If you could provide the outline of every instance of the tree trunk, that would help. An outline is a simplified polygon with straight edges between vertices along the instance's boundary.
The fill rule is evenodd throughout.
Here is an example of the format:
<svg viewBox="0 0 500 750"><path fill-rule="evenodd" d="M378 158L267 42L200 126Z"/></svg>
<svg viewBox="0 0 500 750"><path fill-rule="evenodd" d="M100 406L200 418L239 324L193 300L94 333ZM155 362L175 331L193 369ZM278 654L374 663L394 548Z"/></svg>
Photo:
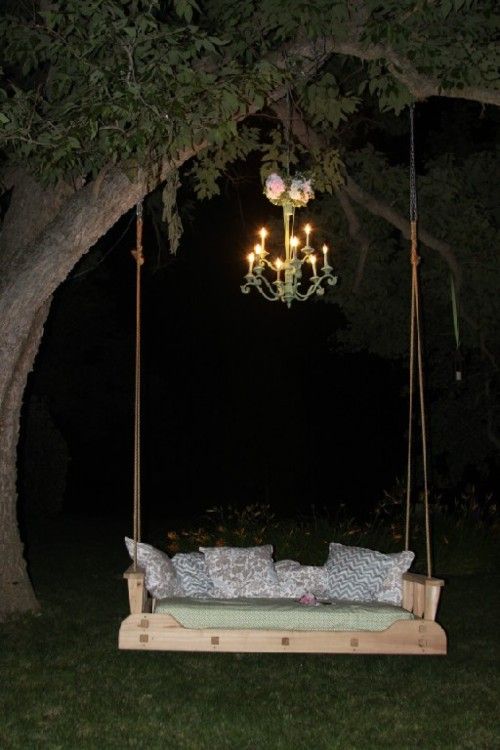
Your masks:
<svg viewBox="0 0 500 750"><path fill-rule="evenodd" d="M0 565L0 620L8 614L20 613L36 609L38 605L27 573L17 524L16 457L22 399L27 377L33 365L54 291L65 278L78 260L130 209L166 177L168 173L194 154L192 150L181 155L175 164L167 163L141 173L132 181L118 168L107 170L100 179L79 189L65 185L44 189L25 173L18 171L10 175L7 185L13 188L12 199L0 235Z"/></svg>
<svg viewBox="0 0 500 750"><path fill-rule="evenodd" d="M0 423L2 427L2 438L0 444L0 531L0 620L9 614L37 610L39 606L29 580L23 555L23 547L18 530L16 512L16 459L20 422L20 411L27 377L34 361L50 306L50 299L41 306L35 315L28 336L12 354L15 362L12 368L12 375L1 404L0 413Z"/></svg>

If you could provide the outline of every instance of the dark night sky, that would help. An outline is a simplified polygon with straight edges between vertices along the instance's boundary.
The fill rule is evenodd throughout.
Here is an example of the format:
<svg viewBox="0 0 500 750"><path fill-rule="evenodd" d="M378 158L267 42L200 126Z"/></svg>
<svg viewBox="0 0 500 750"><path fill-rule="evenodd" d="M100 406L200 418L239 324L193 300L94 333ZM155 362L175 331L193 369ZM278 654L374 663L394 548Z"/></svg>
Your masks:
<svg viewBox="0 0 500 750"><path fill-rule="evenodd" d="M243 220L235 191L199 206L186 226L180 253L156 271L157 242L148 218L145 241L143 379L144 499L146 507L167 516L188 516L215 504L267 502L283 514L308 511L310 507L335 509L341 501L351 504L354 512L371 505L401 470L404 453L404 413L398 400L403 374L368 356L339 357L332 349L328 339L340 322L335 306L310 302L286 308L283 304L273 304L256 295L243 296L239 288L245 269L245 254L258 227L277 211L262 198L257 181L243 188ZM130 510L132 478L132 402L134 267L129 251L135 239L130 213L91 252L57 293L28 392L42 396L68 445L70 459L65 509Z"/></svg>

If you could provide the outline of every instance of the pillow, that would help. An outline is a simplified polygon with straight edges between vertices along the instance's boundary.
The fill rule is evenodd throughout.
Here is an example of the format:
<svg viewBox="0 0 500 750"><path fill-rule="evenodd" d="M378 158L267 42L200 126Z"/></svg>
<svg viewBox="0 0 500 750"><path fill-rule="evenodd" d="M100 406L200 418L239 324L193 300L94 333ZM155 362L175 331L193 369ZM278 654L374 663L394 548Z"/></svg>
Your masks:
<svg viewBox="0 0 500 750"><path fill-rule="evenodd" d="M272 545L264 545L258 547L246 548L224 547L199 547L200 551L204 554L208 572L214 586L214 596L221 598L248 597L279 597L279 585L272 558Z"/></svg>
<svg viewBox="0 0 500 750"><path fill-rule="evenodd" d="M387 555L366 548L345 546L339 543L330 543L329 548L329 555L325 565L327 577L328 594L330 598L354 601L373 601L376 592L382 584L393 564L392 559Z"/></svg>
<svg viewBox="0 0 500 750"><path fill-rule="evenodd" d="M145 582L146 588L153 598L159 599L182 595L175 569L171 560L167 554L159 550L148 544L142 543L137 543L137 562L139 567L145 571ZM134 542L132 539L125 537L125 542L130 556L133 561L134 558Z"/></svg>
<svg viewBox="0 0 500 750"><path fill-rule="evenodd" d="M324 566L314 566L302 565L298 562L291 560L278 561L275 565L275 569L278 578L280 590L280 596L287 598L300 598L306 593L312 593L318 598L328 598L328 590L326 570Z"/></svg>
<svg viewBox="0 0 500 750"><path fill-rule="evenodd" d="M391 559L392 565L382 583L377 589L374 595L375 600L379 602L392 604L398 606L402 606L402 575L408 571L415 556L410 550L397 553L393 553L386 555Z"/></svg>
<svg viewBox="0 0 500 750"><path fill-rule="evenodd" d="M185 596L197 598L209 598L214 596L214 587L208 573L206 562L204 556L201 552L194 552L190 553L178 553L171 559L176 572L182 591Z"/></svg>

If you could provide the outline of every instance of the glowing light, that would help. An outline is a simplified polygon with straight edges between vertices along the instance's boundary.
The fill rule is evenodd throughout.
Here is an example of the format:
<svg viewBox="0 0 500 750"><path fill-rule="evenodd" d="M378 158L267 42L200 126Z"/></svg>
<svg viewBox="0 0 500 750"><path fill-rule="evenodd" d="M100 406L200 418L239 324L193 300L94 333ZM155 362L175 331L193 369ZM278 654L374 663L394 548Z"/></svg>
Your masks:
<svg viewBox="0 0 500 750"><path fill-rule="evenodd" d="M309 255L308 259L312 266L313 276L314 278L316 275L316 257L314 254L310 254L312 255Z"/></svg>
<svg viewBox="0 0 500 750"><path fill-rule="evenodd" d="M304 228L304 229L306 236L306 246L309 247L309 239L312 229L310 224L306 224Z"/></svg>
<svg viewBox="0 0 500 750"><path fill-rule="evenodd" d="M277 257L276 261L277 279L277 281L280 281L280 274L283 263L281 259Z"/></svg>

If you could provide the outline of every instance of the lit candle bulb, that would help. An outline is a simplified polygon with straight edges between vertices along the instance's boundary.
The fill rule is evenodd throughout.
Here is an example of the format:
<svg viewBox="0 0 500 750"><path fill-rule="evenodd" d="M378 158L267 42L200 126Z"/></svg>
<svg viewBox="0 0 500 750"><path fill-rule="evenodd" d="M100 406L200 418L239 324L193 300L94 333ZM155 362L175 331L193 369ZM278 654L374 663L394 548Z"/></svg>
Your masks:
<svg viewBox="0 0 500 750"><path fill-rule="evenodd" d="M296 236L292 236L290 240L290 245L292 250L292 254L294 258L296 257L296 253L299 242L298 238Z"/></svg>
<svg viewBox="0 0 500 750"><path fill-rule="evenodd" d="M256 258L258 264L260 265L262 258L262 249L261 245L257 243L254 247L255 258Z"/></svg>
<svg viewBox="0 0 500 750"><path fill-rule="evenodd" d="M309 239L311 231L311 226L310 224L306 224L304 228L304 229L306 236L306 247L309 247Z"/></svg>
<svg viewBox="0 0 500 750"><path fill-rule="evenodd" d="M252 274L254 261L255 261L255 255L252 251L247 257L249 265L249 269L247 273Z"/></svg>
<svg viewBox="0 0 500 750"><path fill-rule="evenodd" d="M314 278L316 275L316 256L313 254L312 253L309 257L309 262L310 262L312 266L313 276Z"/></svg>
<svg viewBox="0 0 500 750"><path fill-rule="evenodd" d="M262 250L262 254L264 254L265 250L265 240L268 235L267 231L264 227L260 230L259 234L261 239Z"/></svg>
<svg viewBox="0 0 500 750"><path fill-rule="evenodd" d="M323 244L322 249L324 257L324 263L323 267L324 267L328 266L328 262L327 258L328 248L326 244Z"/></svg>
<svg viewBox="0 0 500 750"><path fill-rule="evenodd" d="M282 260L279 258L276 259L277 280L278 281L280 281L280 274L282 266Z"/></svg>

